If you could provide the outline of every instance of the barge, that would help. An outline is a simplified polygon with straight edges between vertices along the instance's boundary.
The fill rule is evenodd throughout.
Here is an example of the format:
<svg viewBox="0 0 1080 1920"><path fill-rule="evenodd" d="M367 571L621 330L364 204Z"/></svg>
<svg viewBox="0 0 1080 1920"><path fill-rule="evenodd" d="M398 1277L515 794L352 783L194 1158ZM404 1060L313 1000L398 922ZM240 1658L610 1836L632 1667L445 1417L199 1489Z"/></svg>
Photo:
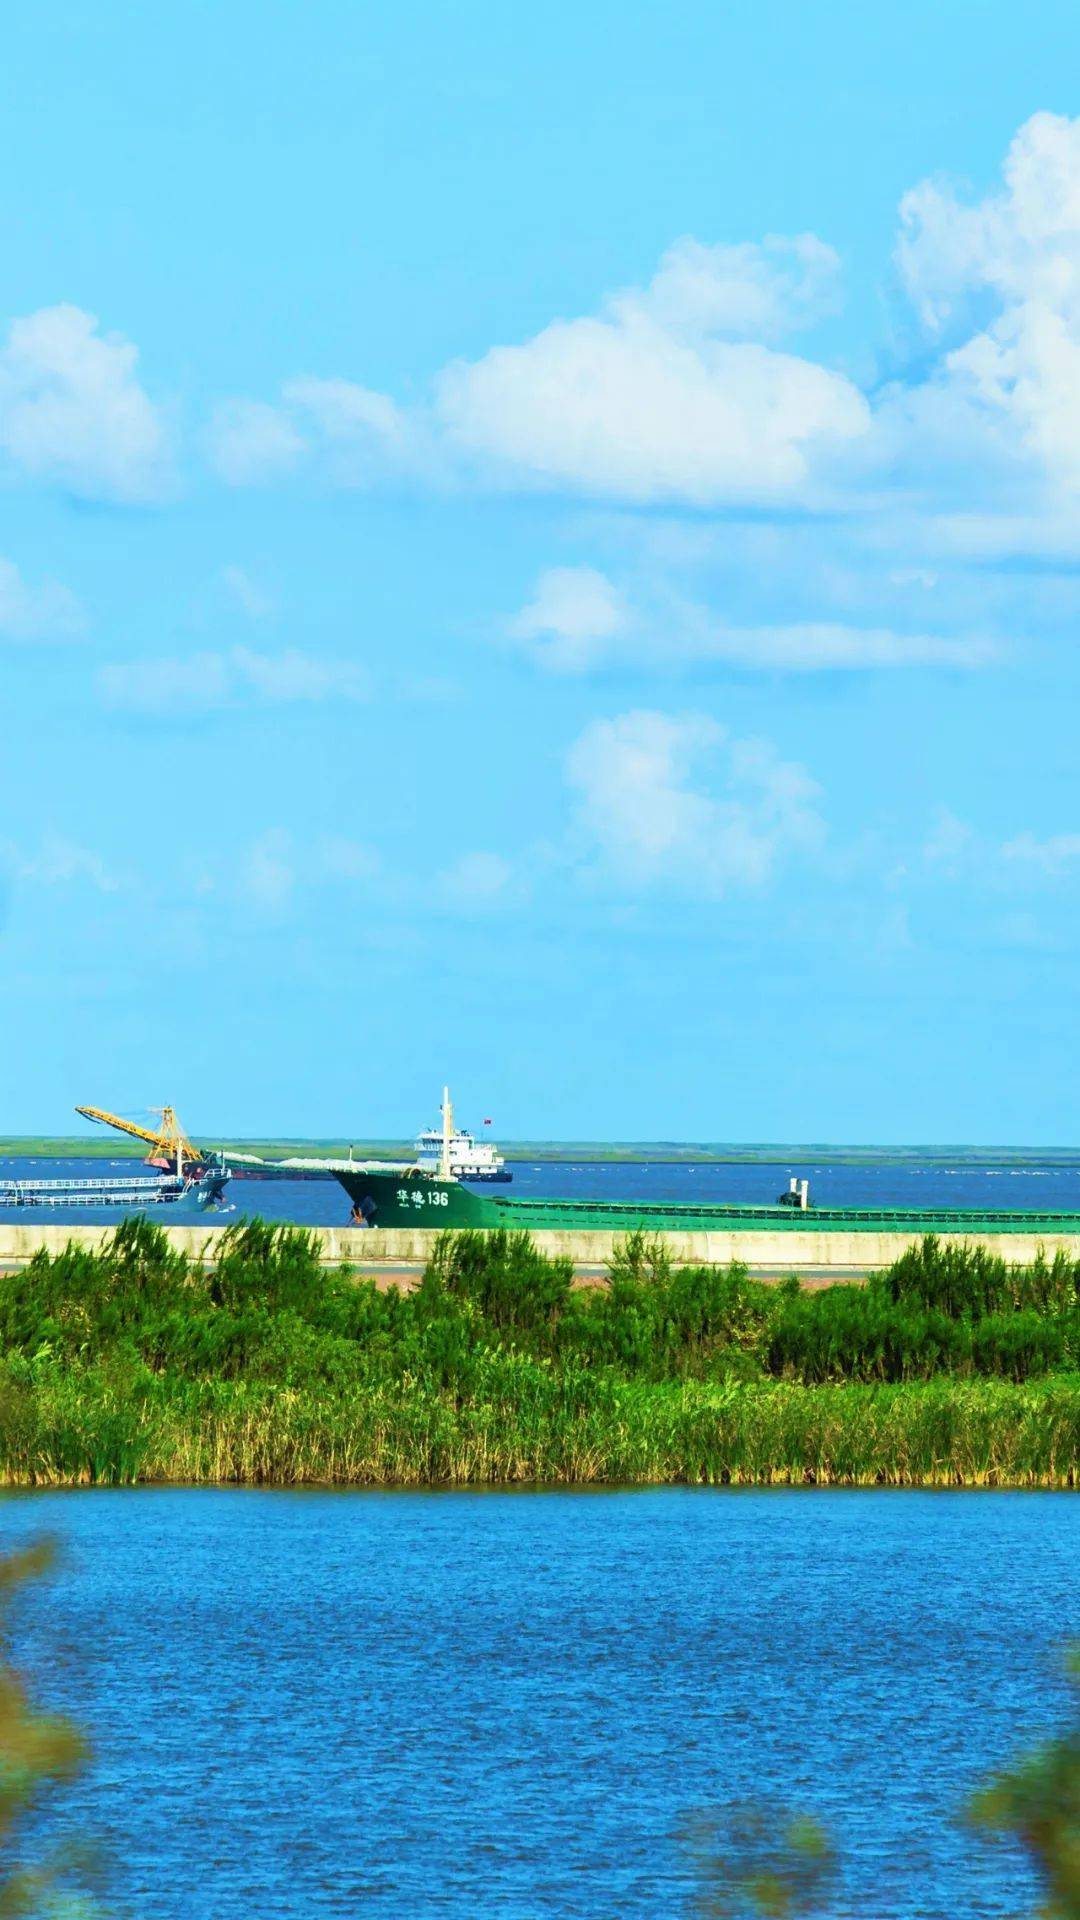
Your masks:
<svg viewBox="0 0 1080 1920"><path fill-rule="evenodd" d="M157 1177L133 1176L87 1178L11 1179L0 1173L0 1208L120 1208L137 1211L165 1206L182 1211L204 1211L221 1203L229 1177L228 1169L217 1169L191 1177L164 1174Z"/></svg>

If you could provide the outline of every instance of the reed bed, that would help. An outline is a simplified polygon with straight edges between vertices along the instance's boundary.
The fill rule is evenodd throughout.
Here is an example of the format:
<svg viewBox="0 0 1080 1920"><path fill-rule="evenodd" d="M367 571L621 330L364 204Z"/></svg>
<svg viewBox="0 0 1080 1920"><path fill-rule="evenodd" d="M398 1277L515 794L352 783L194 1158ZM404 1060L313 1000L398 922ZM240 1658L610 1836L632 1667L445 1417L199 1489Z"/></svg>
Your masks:
<svg viewBox="0 0 1080 1920"><path fill-rule="evenodd" d="M9 1485L129 1484L136 1481L300 1485L636 1484L1075 1487L1080 1479L1080 1371L1075 1364L1077 1273L1065 1262L1016 1275L973 1260L967 1270L929 1243L864 1291L841 1286L812 1296L757 1285L740 1269L672 1272L660 1248L632 1240L617 1258L608 1288L573 1293L566 1264L545 1259L522 1236L446 1236L415 1295L379 1294L368 1282L322 1272L304 1234L252 1225L232 1233L211 1275L190 1266L146 1223L126 1222L102 1255L69 1250L0 1281L0 1481Z"/></svg>
<svg viewBox="0 0 1080 1920"><path fill-rule="evenodd" d="M223 1382L180 1395L165 1389L137 1404L121 1405L88 1379L35 1394L15 1418L0 1413L0 1474L7 1485L131 1484L137 1481L313 1485L628 1484L1075 1487L1080 1479L1080 1379L1034 1384L941 1382L914 1387L810 1387L746 1382L715 1389L695 1382L661 1385L596 1381L592 1395L569 1408L559 1393L465 1403L418 1386L327 1396L314 1390Z"/></svg>

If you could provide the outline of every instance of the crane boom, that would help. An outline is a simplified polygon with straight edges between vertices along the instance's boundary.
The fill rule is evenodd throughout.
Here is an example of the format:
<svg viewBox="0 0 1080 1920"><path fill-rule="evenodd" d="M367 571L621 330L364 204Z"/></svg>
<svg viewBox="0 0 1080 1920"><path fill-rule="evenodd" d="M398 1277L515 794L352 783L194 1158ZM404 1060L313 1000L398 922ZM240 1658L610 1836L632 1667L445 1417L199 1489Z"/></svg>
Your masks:
<svg viewBox="0 0 1080 1920"><path fill-rule="evenodd" d="M179 1123L174 1109L170 1105L160 1109L161 1127L157 1131L146 1128L113 1113L90 1106L77 1106L75 1110L79 1114L146 1142L153 1148L174 1158L182 1150L184 1160L190 1162L204 1160L207 1156L189 1140Z"/></svg>
<svg viewBox="0 0 1080 1920"><path fill-rule="evenodd" d="M90 1119L113 1127L118 1130L155 1145L161 1144L161 1136L159 1132L152 1131L111 1113L88 1106L77 1106L74 1111Z"/></svg>

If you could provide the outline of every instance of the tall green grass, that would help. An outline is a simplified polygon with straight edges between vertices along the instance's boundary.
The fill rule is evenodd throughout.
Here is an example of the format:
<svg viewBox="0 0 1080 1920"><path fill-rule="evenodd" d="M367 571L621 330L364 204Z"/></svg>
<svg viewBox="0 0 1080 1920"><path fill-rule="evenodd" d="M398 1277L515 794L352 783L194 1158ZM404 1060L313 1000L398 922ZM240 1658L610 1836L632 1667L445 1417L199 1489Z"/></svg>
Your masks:
<svg viewBox="0 0 1080 1920"><path fill-rule="evenodd" d="M383 1485L505 1483L687 1482L709 1484L1074 1486L1080 1477L1077 1269L1063 1261L1017 1274L985 1257L924 1244L865 1289L837 1287L813 1294L755 1283L743 1269L674 1269L660 1246L634 1236L613 1261L609 1286L576 1290L568 1262L545 1259L524 1235L445 1235L412 1295L319 1267L315 1243L303 1232L253 1222L227 1234L212 1272L189 1263L154 1225L130 1219L100 1254L72 1248L0 1280L0 1478L9 1484L168 1481Z"/></svg>

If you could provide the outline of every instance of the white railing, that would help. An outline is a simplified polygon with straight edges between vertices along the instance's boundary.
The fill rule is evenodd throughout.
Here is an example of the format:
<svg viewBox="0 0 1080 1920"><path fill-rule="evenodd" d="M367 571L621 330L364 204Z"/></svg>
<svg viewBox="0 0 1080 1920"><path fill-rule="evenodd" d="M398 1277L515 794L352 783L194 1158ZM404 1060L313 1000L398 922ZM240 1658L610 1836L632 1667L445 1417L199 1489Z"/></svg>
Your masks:
<svg viewBox="0 0 1080 1920"><path fill-rule="evenodd" d="M130 1178L113 1180L75 1179L0 1181L0 1191L112 1191L132 1191L142 1193L156 1192L175 1187L181 1184L171 1179Z"/></svg>
<svg viewBox="0 0 1080 1920"><path fill-rule="evenodd" d="M186 1184L170 1177L159 1179L132 1178L112 1180L68 1179L17 1181L0 1181L0 1207L55 1206L128 1206L169 1204L185 1196Z"/></svg>

